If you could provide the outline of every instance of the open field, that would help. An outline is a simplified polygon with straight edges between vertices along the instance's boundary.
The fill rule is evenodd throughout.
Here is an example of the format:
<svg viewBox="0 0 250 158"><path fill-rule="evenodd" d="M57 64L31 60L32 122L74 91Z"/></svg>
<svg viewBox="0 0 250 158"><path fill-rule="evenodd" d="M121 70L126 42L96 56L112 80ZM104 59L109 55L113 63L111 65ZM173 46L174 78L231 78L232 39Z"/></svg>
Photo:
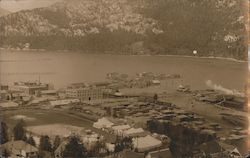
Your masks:
<svg viewBox="0 0 250 158"><path fill-rule="evenodd" d="M31 119L25 120L27 126L33 126L51 124L57 124L55 123L64 124L68 124L78 126L90 127L92 126L92 122L89 121L84 119L71 116L58 111L49 110L35 109L29 109L21 110L23 109L20 109L16 110L10 111L6 111L3 113L3 117L4 121L6 121L9 126L13 126L18 120L19 119L13 119L13 116L23 115L24 116L27 118L33 118L35 119Z"/></svg>
<svg viewBox="0 0 250 158"><path fill-rule="evenodd" d="M49 125L45 125L31 126L27 127L27 130L32 133L38 135L48 135L54 137L58 135L58 136L65 137L70 136L72 134L80 134L84 132L84 128L82 127L73 126L69 125L61 124L47 124Z"/></svg>
<svg viewBox="0 0 250 158"><path fill-rule="evenodd" d="M70 114L64 111L47 110L37 109L17 109L19 110L4 111L2 115L3 116L3 120L7 123L10 130L12 129L19 120L20 119L15 119L17 115L21 119L26 118L34 118L32 119L24 119L26 123L26 126L29 127L33 128L33 130L37 131L38 130L42 128L40 127L48 127L43 131L39 131L45 134L46 134L51 131L47 128L54 128L59 127L65 131L67 131L63 133L67 133L69 130L73 132L80 129L89 129L95 132L104 136L107 140L107 142L113 142L116 138L111 135L93 127L92 128L93 122L84 118L79 116L79 115L75 116L74 114ZM39 128L35 129L34 130L34 126L36 126ZM57 130L60 134L59 130ZM55 126L52 125L54 124ZM74 128L69 128L72 127Z"/></svg>

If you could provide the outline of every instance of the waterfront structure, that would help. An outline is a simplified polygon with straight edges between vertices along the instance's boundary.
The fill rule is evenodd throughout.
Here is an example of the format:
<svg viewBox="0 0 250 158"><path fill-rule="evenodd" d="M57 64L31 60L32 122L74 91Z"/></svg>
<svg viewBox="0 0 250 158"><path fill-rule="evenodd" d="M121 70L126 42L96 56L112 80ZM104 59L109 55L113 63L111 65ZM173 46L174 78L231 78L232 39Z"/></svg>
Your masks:
<svg viewBox="0 0 250 158"><path fill-rule="evenodd" d="M38 82L15 82L13 86L12 85L11 90L21 91L22 92L28 95L34 95L38 93L39 91L48 90L50 89L50 85L49 84L45 84Z"/></svg>
<svg viewBox="0 0 250 158"><path fill-rule="evenodd" d="M102 88L96 87L85 87L81 88L75 88L71 89L69 88L65 90L66 97L71 98L76 98L82 101L89 101L94 100L103 99L103 95L104 91Z"/></svg>

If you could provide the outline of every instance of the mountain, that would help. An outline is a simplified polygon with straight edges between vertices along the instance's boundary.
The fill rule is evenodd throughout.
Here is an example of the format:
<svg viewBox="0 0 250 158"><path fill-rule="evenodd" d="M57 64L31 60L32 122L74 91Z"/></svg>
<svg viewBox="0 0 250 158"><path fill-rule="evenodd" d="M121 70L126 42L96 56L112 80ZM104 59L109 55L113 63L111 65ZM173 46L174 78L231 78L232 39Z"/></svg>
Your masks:
<svg viewBox="0 0 250 158"><path fill-rule="evenodd" d="M245 49L244 44L246 32L244 22L244 13L239 8L243 5L241 1L233 0L202 0L198 1L194 0L96 0L64 0L49 7L17 12L0 18L0 37L5 40L0 41L0 47L22 47L26 43L30 43L30 47L36 49L60 50L64 49L71 50L77 50L102 53L107 52L113 53L142 54L163 54L186 55L192 55L193 50L198 50L199 56L214 56L231 57L239 59L243 59L247 57L241 52Z"/></svg>
<svg viewBox="0 0 250 158"><path fill-rule="evenodd" d="M6 15L10 13L10 12L2 8L0 8L0 17Z"/></svg>
<svg viewBox="0 0 250 158"><path fill-rule="evenodd" d="M250 37L250 26L248 25L250 25L249 21L250 22L249 18L248 20L247 25L248 36ZM248 17L250 17L250 0L248 2L247 9L248 13ZM250 38L248 38L248 43L250 46Z"/></svg>

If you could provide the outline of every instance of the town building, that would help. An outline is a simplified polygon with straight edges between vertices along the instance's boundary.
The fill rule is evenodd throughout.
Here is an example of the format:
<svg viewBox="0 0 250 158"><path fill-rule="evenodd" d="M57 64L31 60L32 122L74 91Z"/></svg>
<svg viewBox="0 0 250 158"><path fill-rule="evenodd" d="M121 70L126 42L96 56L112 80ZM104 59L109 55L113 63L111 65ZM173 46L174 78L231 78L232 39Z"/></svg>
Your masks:
<svg viewBox="0 0 250 158"><path fill-rule="evenodd" d="M37 92L51 89L51 85L47 84L45 84L37 82L15 82L13 86L12 85L11 90L20 91L28 95L33 95L37 94Z"/></svg>
<svg viewBox="0 0 250 158"><path fill-rule="evenodd" d="M158 148L162 146L162 142L159 140L149 135L148 135L145 137L134 138L133 141L134 148L139 152L141 152L150 151L150 150Z"/></svg>
<svg viewBox="0 0 250 158"><path fill-rule="evenodd" d="M5 151L9 154L11 158L37 158L38 156L38 149L36 147L29 144L21 140L17 141L10 141L6 143L1 145L0 148L1 151Z"/></svg>
<svg viewBox="0 0 250 158"><path fill-rule="evenodd" d="M94 100L103 99L104 92L103 88L93 87L83 87L85 88L80 88L66 89L65 91L66 97L71 98L76 98L80 100L81 101L89 101Z"/></svg>

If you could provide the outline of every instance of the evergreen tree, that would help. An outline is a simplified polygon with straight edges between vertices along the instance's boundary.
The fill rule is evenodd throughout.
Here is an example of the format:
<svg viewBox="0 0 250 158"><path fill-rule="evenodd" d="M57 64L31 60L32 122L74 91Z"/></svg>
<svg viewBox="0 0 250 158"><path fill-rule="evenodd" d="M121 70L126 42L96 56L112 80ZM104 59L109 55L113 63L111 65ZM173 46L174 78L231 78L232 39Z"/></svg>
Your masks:
<svg viewBox="0 0 250 158"><path fill-rule="evenodd" d="M31 135L27 140L27 144L28 143L31 145L36 146L36 144L34 139Z"/></svg>
<svg viewBox="0 0 250 158"><path fill-rule="evenodd" d="M125 148L128 149L133 147L133 141L131 137L124 137L122 140L122 142Z"/></svg>
<svg viewBox="0 0 250 158"><path fill-rule="evenodd" d="M8 128L6 123L1 121L0 127L1 125L0 130L0 144L4 144L5 143L9 140L8 137Z"/></svg>
<svg viewBox="0 0 250 158"><path fill-rule="evenodd" d="M122 142L122 139L121 138L117 136L116 139L114 152L116 153L120 152L124 150L124 146Z"/></svg>
<svg viewBox="0 0 250 158"><path fill-rule="evenodd" d="M13 130L14 138L14 140L21 140L25 141L27 140L26 131L24 127L25 127L25 123L24 120L20 120L16 125Z"/></svg>
<svg viewBox="0 0 250 158"><path fill-rule="evenodd" d="M158 95L156 94L155 93L153 98L155 102L158 101Z"/></svg>
<svg viewBox="0 0 250 158"><path fill-rule="evenodd" d="M52 147L49 136L45 135L46 136L41 136L40 140L40 144L39 148L41 151L45 151L50 152L52 151Z"/></svg>
<svg viewBox="0 0 250 158"><path fill-rule="evenodd" d="M84 146L80 140L77 136L72 136L70 139L68 145L67 143L63 152L63 157L74 158L87 158L86 151L86 150Z"/></svg>
<svg viewBox="0 0 250 158"><path fill-rule="evenodd" d="M53 152L58 148L61 143L61 140L59 136L56 136L53 144Z"/></svg>
<svg viewBox="0 0 250 158"><path fill-rule="evenodd" d="M131 137L127 137L121 138L117 137L115 145L115 151L114 151L115 153L123 151L125 149L132 149L133 147L133 142Z"/></svg>
<svg viewBox="0 0 250 158"><path fill-rule="evenodd" d="M114 152L117 153L123 151L125 149L123 144L121 143L116 143L115 146Z"/></svg>

